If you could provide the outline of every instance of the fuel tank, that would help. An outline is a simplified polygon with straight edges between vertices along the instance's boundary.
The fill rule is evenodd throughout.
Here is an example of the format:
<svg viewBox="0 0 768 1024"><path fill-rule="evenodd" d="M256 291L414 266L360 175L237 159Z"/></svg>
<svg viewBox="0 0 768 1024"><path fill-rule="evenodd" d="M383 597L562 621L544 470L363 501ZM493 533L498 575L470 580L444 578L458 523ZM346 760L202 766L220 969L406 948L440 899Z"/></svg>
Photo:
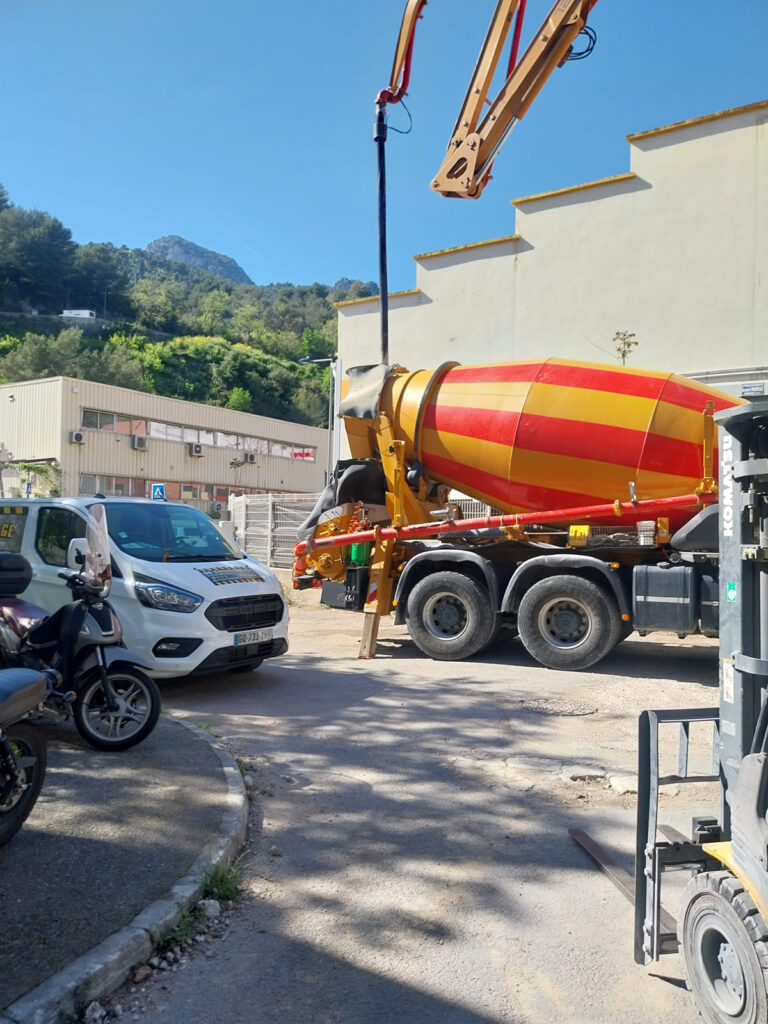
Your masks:
<svg viewBox="0 0 768 1024"><path fill-rule="evenodd" d="M448 363L436 370L406 371L399 367L371 367L357 380L350 370L350 388L342 405L352 456L366 458L375 453L374 417L377 411L389 417L395 438L404 442L407 464L419 463L427 479L446 485L504 512L529 512L611 502L671 497L694 492L704 478L717 478L717 453L704 465L705 410L710 402L715 411L741 404L743 400L674 374L616 366L550 359L535 361L468 366ZM378 385L370 382L379 370Z"/></svg>

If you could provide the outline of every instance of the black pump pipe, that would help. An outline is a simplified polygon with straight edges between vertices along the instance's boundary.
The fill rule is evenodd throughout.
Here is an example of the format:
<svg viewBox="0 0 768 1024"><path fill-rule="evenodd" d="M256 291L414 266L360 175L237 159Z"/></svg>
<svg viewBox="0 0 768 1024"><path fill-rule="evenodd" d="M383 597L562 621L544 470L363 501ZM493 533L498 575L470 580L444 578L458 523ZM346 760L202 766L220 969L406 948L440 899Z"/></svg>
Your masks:
<svg viewBox="0 0 768 1024"><path fill-rule="evenodd" d="M379 96L376 102L376 117L374 127L374 140L377 146L378 166L378 235L380 303L381 317L380 326L381 348L381 362L385 364L389 363L388 342L388 289L386 223L386 176L385 147L387 136L386 113L386 101Z"/></svg>

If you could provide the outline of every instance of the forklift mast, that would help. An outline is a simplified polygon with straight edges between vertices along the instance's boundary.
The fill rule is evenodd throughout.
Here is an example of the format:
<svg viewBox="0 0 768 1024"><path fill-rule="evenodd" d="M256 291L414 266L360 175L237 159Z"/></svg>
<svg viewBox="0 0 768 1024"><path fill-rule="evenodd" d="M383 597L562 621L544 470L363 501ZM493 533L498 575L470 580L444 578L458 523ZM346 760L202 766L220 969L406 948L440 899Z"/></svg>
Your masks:
<svg viewBox="0 0 768 1024"><path fill-rule="evenodd" d="M694 875L727 870L746 891L768 929L768 644L768 398L715 414L719 429L720 490L719 497L719 545L720 687L718 708L646 711L640 716L638 752L638 801L635 874L635 960L642 964L658 959L662 954L677 952L679 927L661 907L661 886L664 870L689 869ZM670 783L720 782L721 799L718 817L695 819L691 839L658 822L659 787ZM690 724L708 720L714 722L714 766L712 775L694 775L688 771L688 747ZM680 734L678 773L663 777L659 775L658 728L668 724L678 725Z"/></svg>
<svg viewBox="0 0 768 1024"><path fill-rule="evenodd" d="M768 689L768 399L716 415L721 428L719 449L720 469L720 756L723 794L722 823L724 834L731 837L732 870L743 880L765 917L768 913L768 716L766 693Z"/></svg>

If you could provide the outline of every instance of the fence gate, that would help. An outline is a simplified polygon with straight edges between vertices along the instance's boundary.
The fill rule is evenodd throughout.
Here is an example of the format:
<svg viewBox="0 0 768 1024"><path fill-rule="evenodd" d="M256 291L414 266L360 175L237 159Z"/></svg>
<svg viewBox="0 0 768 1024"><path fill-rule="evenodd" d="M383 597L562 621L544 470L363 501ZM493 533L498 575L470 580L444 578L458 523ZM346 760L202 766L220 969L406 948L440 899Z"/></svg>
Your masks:
<svg viewBox="0 0 768 1024"><path fill-rule="evenodd" d="M258 495L244 495L230 498L229 507L238 542L248 554L273 567L290 569L293 559L293 550L297 541L297 530L313 508L317 500L318 494L286 494L271 493Z"/></svg>

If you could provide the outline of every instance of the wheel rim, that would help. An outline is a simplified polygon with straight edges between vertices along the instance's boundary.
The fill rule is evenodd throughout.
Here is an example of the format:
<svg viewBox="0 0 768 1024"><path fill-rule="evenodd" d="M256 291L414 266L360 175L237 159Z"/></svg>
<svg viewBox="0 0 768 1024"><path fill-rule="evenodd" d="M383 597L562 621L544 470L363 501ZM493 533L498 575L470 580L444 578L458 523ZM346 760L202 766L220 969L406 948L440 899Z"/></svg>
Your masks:
<svg viewBox="0 0 768 1024"><path fill-rule="evenodd" d="M84 721L93 734L107 740L124 740L136 734L143 726L151 710L151 700L149 694L141 682L132 676L123 676L116 674L109 677L116 699L117 707L113 710L109 710L100 680L92 682L84 694L82 700Z"/></svg>
<svg viewBox="0 0 768 1024"><path fill-rule="evenodd" d="M31 784L31 768L35 761L31 751L26 744L18 741L13 741L11 744L18 771L18 782L4 801L0 803L0 813L6 813L14 808L19 802Z"/></svg>
<svg viewBox="0 0 768 1024"><path fill-rule="evenodd" d="M744 1010L747 1000L747 987L744 970L737 951L729 937L715 920L708 916L700 925L696 949L701 973L710 1001L721 1013L733 1018L738 1018Z"/></svg>
<svg viewBox="0 0 768 1024"><path fill-rule="evenodd" d="M554 647L565 649L571 649L579 646L586 642L592 631L592 619L587 608L580 602L572 598L555 598L542 605L538 617L538 626L540 634Z"/></svg>
<svg viewBox="0 0 768 1024"><path fill-rule="evenodd" d="M468 617L465 605L455 594L446 591L432 596L425 603L423 615L423 623L427 631L434 637L441 640L450 640L459 637L467 629Z"/></svg>

